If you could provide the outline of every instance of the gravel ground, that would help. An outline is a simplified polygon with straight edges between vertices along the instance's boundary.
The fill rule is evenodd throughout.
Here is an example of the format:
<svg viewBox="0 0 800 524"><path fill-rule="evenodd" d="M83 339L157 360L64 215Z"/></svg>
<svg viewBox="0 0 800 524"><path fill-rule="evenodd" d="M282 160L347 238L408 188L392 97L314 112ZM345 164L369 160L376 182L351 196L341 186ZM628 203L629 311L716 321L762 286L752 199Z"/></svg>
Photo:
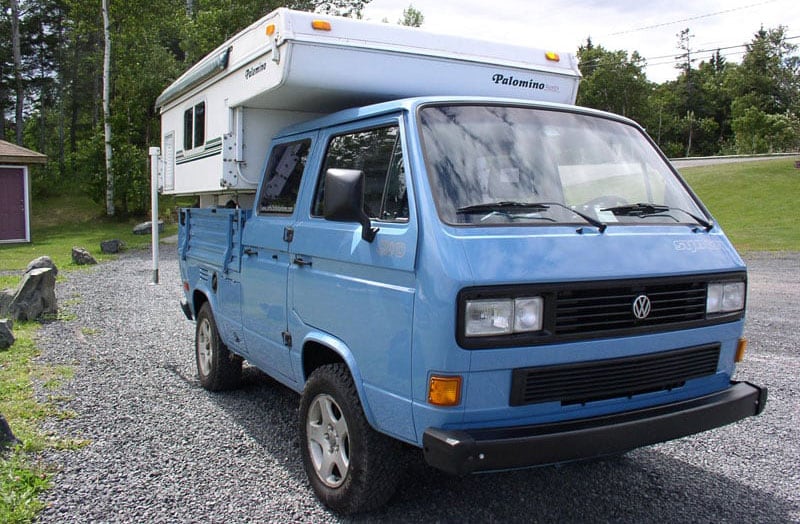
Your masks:
<svg viewBox="0 0 800 524"><path fill-rule="evenodd" d="M55 393L63 397L62 407L76 412L74 419L47 422L46 429L57 435L88 440L89 444L78 451L45 453L45 458L57 471L39 522L340 522L318 503L308 487L301 464L295 427L298 396L249 367L243 389L214 395L199 388L193 364L193 325L180 313L177 262L173 250L163 250L160 286L149 285L151 274L149 254L134 252L90 270L69 272L57 291L64 320L46 324L38 335L42 362L74 365L75 377ZM747 334L751 344L745 363L739 366L738 377L771 388L765 414L706 434L638 450L614 459L524 471L460 478L447 476L417 462L409 468L396 496L382 512L359 517L358 521L425 522L800 522L800 429L799 385L800 253L748 256L751 271ZM55 394L41 389L42 396Z"/></svg>

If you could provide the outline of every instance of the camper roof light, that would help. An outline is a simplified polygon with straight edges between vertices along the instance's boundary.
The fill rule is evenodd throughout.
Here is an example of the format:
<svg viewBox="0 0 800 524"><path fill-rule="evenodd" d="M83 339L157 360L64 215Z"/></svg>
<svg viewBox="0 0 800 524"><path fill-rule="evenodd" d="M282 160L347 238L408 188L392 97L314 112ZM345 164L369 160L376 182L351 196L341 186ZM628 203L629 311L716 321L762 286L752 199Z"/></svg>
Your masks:
<svg viewBox="0 0 800 524"><path fill-rule="evenodd" d="M268 24L266 27L266 35L268 36L272 36L276 33L276 28L275 24Z"/></svg>
<svg viewBox="0 0 800 524"><path fill-rule="evenodd" d="M559 62L560 61L560 57L558 53L550 51L549 51L545 53L545 55L546 59L550 61Z"/></svg>
<svg viewBox="0 0 800 524"><path fill-rule="evenodd" d="M313 29L318 30L329 31L333 30L330 22L325 20L313 20L311 24Z"/></svg>

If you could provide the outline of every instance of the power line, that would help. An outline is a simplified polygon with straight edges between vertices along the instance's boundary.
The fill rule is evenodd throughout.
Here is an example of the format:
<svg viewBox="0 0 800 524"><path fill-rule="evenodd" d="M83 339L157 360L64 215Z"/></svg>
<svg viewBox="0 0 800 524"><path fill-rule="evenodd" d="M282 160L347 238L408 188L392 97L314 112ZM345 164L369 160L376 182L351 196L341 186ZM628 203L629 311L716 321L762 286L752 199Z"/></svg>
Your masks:
<svg viewBox="0 0 800 524"><path fill-rule="evenodd" d="M761 6L767 4L773 3L779 0L766 0L766 1L754 4L747 5L729 9L690 17L678 20L647 26L612 33L606 36L615 36L653 29L690 21L711 17Z"/></svg>

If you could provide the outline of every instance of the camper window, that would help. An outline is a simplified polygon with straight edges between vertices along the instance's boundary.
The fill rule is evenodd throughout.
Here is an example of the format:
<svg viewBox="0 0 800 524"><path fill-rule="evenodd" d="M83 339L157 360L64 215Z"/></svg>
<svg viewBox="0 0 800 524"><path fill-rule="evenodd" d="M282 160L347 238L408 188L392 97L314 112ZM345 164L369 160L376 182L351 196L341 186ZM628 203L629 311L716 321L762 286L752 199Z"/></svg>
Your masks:
<svg viewBox="0 0 800 524"><path fill-rule="evenodd" d="M205 142L205 102L201 102L184 111L184 150L189 150L194 148L203 146Z"/></svg>

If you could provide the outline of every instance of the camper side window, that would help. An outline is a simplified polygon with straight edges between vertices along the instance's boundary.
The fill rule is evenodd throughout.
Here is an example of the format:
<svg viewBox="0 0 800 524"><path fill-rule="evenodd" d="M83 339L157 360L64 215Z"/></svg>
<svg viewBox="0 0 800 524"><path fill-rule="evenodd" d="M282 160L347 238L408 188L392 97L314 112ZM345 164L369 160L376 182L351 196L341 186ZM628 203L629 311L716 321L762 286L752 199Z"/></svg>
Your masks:
<svg viewBox="0 0 800 524"><path fill-rule="evenodd" d="M380 221L391 221L404 222L408 220L409 212L400 134L398 126L389 126L335 136L330 141L322 171L323 175L330 168L356 169L363 171L365 176L364 211L372 219ZM324 216L324 176L320 176L316 192L312 215L317 216Z"/></svg>
<svg viewBox="0 0 800 524"><path fill-rule="evenodd" d="M205 142L205 102L201 102L188 109L184 113L184 150L189 150L198 147L203 146Z"/></svg>
<svg viewBox="0 0 800 524"><path fill-rule="evenodd" d="M305 140L276 145L273 150L265 174L266 178L262 187L258 210L259 214L293 214L303 174L310 149L311 140Z"/></svg>

